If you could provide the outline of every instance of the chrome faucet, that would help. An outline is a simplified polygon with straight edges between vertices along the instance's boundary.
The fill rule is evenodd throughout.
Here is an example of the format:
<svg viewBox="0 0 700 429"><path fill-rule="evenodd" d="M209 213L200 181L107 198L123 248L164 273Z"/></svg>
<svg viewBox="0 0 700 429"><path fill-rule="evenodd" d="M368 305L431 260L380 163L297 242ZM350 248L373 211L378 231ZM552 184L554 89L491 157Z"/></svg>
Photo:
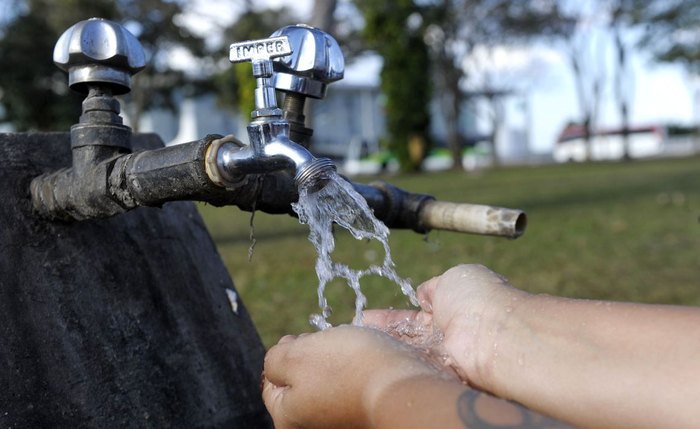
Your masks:
<svg viewBox="0 0 700 429"><path fill-rule="evenodd" d="M207 136L200 140L164 148L131 153L131 129L122 123L119 102L112 96L129 92L131 77L145 66L145 58L141 45L122 25L102 19L94 18L74 24L59 39L54 50L54 62L68 74L70 88L87 95L80 120L71 130L72 167L41 175L33 180L30 187L33 205L37 213L46 217L73 220L108 217L142 206L160 206L168 201L183 200L201 200L217 205L236 205L249 211L255 208L272 212L289 212L301 186L316 189L324 186L335 167L329 159L314 157L306 148L289 139L289 126L277 104L275 90L271 83L274 58L293 53L293 48L285 35L261 40L232 44L230 59L234 62L251 61L257 82L255 94L256 105L248 131L250 145L244 145L232 136ZM259 183L266 191L260 196Z"/></svg>
<svg viewBox="0 0 700 429"><path fill-rule="evenodd" d="M235 43L231 45L229 58L232 63L244 62L248 61L252 63L253 74L256 78L255 101L255 109L251 114L253 119L247 128L250 144L246 146L236 142L224 142L215 148L217 172L213 173L217 182L227 187L235 184L250 174L270 173L275 171L289 169L293 171L294 182L298 188L307 187L319 188L324 185L330 171L336 170L334 164L328 158L316 158L306 148L290 139L290 125L283 117L283 111L277 107L275 88L272 84L273 70L273 59L288 56L293 53L295 47L291 46L287 35L279 34L266 39Z"/></svg>

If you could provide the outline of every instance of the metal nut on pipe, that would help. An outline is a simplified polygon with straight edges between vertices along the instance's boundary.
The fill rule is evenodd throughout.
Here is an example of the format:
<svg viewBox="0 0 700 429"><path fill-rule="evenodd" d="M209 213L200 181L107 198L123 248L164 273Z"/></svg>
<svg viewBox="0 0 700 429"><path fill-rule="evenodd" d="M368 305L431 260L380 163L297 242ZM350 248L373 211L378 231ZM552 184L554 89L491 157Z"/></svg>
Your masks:
<svg viewBox="0 0 700 429"><path fill-rule="evenodd" d="M427 201L423 206L419 214L419 220L426 229L438 229L475 234L498 236L515 239L521 236L525 231L527 223L527 217L523 211L483 205L434 201Z"/></svg>

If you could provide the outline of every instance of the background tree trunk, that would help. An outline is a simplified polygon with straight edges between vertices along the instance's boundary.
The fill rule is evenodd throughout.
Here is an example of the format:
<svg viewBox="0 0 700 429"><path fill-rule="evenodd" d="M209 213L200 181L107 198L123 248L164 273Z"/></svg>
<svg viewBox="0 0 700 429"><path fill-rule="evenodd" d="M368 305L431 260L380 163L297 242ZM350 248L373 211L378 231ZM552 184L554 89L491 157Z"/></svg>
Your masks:
<svg viewBox="0 0 700 429"><path fill-rule="evenodd" d="M333 32L334 28L334 20L333 16L337 5L337 0L315 0L311 18L309 24L327 32Z"/></svg>

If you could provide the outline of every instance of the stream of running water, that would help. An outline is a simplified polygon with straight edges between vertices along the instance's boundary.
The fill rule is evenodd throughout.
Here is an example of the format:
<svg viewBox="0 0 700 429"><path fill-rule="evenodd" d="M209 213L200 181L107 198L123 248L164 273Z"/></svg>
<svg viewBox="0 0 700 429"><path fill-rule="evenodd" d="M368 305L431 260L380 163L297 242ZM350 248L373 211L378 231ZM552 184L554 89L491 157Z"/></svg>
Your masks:
<svg viewBox="0 0 700 429"><path fill-rule="evenodd" d="M403 294L409 298L412 304L418 306L418 301L414 290L409 281L400 277L395 270L388 242L389 229L375 217L364 198L356 192L350 183L339 176L333 171L327 176L328 182L322 189L304 188L299 189L299 201L291 205L302 223L310 227L309 240L317 250L316 270L319 281L318 288L318 299L322 314L315 314L310 317L310 323L319 330L327 329L332 326L327 320L332 312L325 296L325 289L329 282L336 278L342 278L355 292L355 323L362 326L362 312L367 302L360 286L361 278L368 275L379 275L391 280L399 286ZM382 265L372 265L363 269L354 269L345 264L333 260L331 255L335 247L335 241L332 228L334 223L346 229L358 240L369 239L378 240L382 245L385 253Z"/></svg>

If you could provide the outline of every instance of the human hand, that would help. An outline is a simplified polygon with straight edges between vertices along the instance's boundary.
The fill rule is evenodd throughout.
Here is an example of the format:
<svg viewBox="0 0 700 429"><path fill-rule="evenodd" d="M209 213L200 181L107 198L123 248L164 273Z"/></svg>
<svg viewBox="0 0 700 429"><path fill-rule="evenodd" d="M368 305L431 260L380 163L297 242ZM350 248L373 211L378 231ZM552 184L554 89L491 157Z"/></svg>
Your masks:
<svg viewBox="0 0 700 429"><path fill-rule="evenodd" d="M461 379L480 389L490 390L488 379L490 364L497 352L497 336L509 314L521 299L529 296L525 292L515 289L502 277L481 265L460 265L450 269L441 275L433 278L420 285L417 292L421 307L420 311L402 310L365 310L363 320L366 325L376 327L412 344L432 349L431 354L438 355L443 364L453 369ZM442 335L441 341L435 341L436 335Z"/></svg>
<svg viewBox="0 0 700 429"><path fill-rule="evenodd" d="M443 378L444 374L418 351L378 330L353 326L341 326L323 331L297 337L287 336L269 350L264 361L263 398L277 429L326 428L359 428L372 427L374 408L379 400L394 384L414 378L427 377Z"/></svg>

